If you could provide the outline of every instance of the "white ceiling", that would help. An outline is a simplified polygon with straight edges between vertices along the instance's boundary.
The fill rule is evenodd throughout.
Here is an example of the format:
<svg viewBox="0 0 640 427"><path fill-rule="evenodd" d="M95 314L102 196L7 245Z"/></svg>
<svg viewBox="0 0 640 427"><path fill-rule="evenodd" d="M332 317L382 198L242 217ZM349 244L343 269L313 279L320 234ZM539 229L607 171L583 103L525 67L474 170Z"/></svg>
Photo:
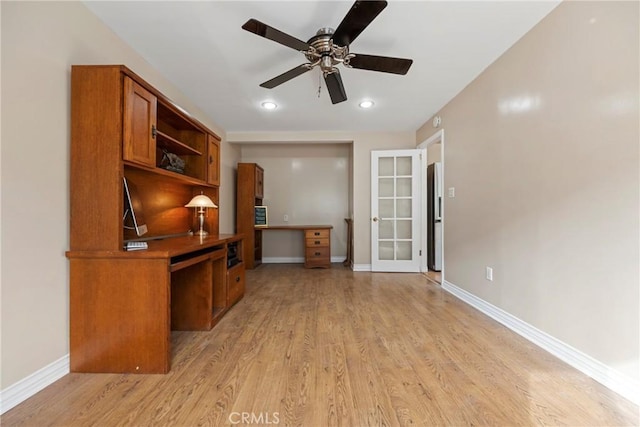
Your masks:
<svg viewBox="0 0 640 427"><path fill-rule="evenodd" d="M557 5L558 1L470 1L392 1L349 47L352 52L414 59L414 63L406 76L353 69L340 69L348 98L346 102L332 105L323 82L318 99L319 72L317 68L273 89L260 88L259 84L305 62L303 55L294 50L240 29L249 18L254 18L304 41L308 40L321 26L336 28L354 2L330 1L223 1L189 2L129 1L85 2L86 6L167 78L226 131L414 131L450 100ZM364 98L375 100L375 107L369 110L361 110L357 105ZM265 100L275 101L279 107L273 111L265 111L258 106Z"/></svg>

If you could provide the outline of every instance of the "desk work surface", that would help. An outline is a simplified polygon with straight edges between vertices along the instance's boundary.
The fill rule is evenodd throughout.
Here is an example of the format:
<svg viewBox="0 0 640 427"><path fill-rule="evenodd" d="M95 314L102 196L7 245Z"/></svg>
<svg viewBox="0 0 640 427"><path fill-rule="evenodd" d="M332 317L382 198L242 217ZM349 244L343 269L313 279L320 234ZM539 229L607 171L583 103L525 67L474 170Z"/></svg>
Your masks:
<svg viewBox="0 0 640 427"><path fill-rule="evenodd" d="M213 234L204 237L196 236L188 236L172 237L148 240L148 249L145 250L133 251L66 251L67 258L167 258L192 252L240 240L243 238L243 234Z"/></svg>
<svg viewBox="0 0 640 427"><path fill-rule="evenodd" d="M256 226L255 229L263 229L284 230L300 230L323 229L331 229L334 227L331 225L269 225L265 226Z"/></svg>

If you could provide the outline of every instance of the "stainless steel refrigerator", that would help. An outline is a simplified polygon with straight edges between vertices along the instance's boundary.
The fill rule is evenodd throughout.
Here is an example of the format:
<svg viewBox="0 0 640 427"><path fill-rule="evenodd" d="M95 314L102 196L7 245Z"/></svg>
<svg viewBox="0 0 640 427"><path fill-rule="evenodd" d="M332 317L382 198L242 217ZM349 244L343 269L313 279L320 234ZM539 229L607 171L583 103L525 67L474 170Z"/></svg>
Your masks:
<svg viewBox="0 0 640 427"><path fill-rule="evenodd" d="M428 269L435 271L441 271L442 267L442 196L443 190L442 167L440 162L436 162L427 166L427 208L428 212L427 217L428 221L427 230L427 253Z"/></svg>

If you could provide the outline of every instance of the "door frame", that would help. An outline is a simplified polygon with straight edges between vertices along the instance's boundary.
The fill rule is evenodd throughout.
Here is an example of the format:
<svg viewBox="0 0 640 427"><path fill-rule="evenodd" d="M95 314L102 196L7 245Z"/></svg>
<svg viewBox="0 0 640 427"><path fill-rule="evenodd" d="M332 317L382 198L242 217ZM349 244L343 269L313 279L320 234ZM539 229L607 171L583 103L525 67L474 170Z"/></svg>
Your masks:
<svg viewBox="0 0 640 427"><path fill-rule="evenodd" d="M423 149L428 152L427 147L440 142L440 160L442 167L443 190L447 189L444 187L445 167L445 160L444 156L445 150L445 133L444 129L440 129L431 136L415 147ZM427 230L427 179L426 166L422 172L422 196L423 200L422 205L421 226L422 230ZM442 235L441 254L442 258L441 285L445 280L445 266L444 249L445 241L444 241L446 217L446 191L445 190L442 198L442 210L441 214L442 222ZM421 260L421 272L425 273L428 271L427 258L425 255ZM427 237L426 233L422 233L422 238L421 245L424 254L426 254L427 246ZM424 164L428 164L428 153L427 158Z"/></svg>

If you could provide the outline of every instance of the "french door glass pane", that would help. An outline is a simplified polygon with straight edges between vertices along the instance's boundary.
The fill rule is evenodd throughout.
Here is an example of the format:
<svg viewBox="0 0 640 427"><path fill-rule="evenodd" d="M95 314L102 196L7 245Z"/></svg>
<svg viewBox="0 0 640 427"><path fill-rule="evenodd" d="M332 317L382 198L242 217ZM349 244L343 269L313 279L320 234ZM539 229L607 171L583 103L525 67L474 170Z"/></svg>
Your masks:
<svg viewBox="0 0 640 427"><path fill-rule="evenodd" d="M396 218L412 218L412 199L396 199Z"/></svg>
<svg viewBox="0 0 640 427"><path fill-rule="evenodd" d="M379 225L379 238L382 239L393 239L394 237L394 221L392 220L380 220Z"/></svg>
<svg viewBox="0 0 640 427"><path fill-rule="evenodd" d="M379 167L378 172L379 176L393 176L394 174L394 158L390 157L386 157L384 158L380 158L379 161Z"/></svg>
<svg viewBox="0 0 640 427"><path fill-rule="evenodd" d="M401 241L402 242L397 242L397 246L396 259L399 260L410 260L412 259L412 255L411 242Z"/></svg>
<svg viewBox="0 0 640 427"><path fill-rule="evenodd" d="M380 178L379 181L379 190L378 192L380 197L392 197L395 195L394 192L394 179L392 178Z"/></svg>
<svg viewBox="0 0 640 427"><path fill-rule="evenodd" d="M411 239L412 235L412 220L397 220L396 222L397 236L395 236L399 239Z"/></svg>
<svg viewBox="0 0 640 427"><path fill-rule="evenodd" d="M394 212L394 200L392 199L380 199L379 202L379 211L378 213L380 218L393 218L395 217Z"/></svg>
<svg viewBox="0 0 640 427"><path fill-rule="evenodd" d="M396 193L395 195L399 197L410 197L412 193L411 182L411 178L397 178L396 181Z"/></svg>
<svg viewBox="0 0 640 427"><path fill-rule="evenodd" d="M394 244L393 242L383 241L379 241L379 252L378 250L380 260L394 260Z"/></svg>
<svg viewBox="0 0 640 427"><path fill-rule="evenodd" d="M396 176L412 176L412 157L408 156L409 157L397 157L396 160L397 167L397 171Z"/></svg>

